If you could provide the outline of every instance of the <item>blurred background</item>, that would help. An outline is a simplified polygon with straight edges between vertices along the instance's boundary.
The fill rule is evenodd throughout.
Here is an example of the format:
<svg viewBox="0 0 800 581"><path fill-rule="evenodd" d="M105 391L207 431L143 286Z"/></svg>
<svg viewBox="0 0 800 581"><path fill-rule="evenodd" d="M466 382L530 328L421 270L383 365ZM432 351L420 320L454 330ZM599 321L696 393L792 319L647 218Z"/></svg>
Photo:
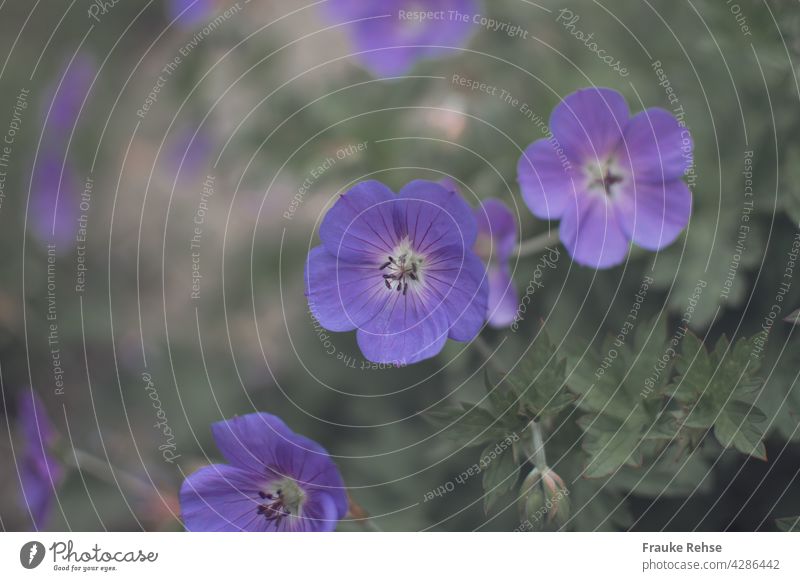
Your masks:
<svg viewBox="0 0 800 581"><path fill-rule="evenodd" d="M556 267L547 270L518 332L483 331L509 361L526 348L542 321L564 346L578 351L618 332L645 274L656 280L642 307L642 320L666 311L673 332L700 280L707 283L689 325L700 337L751 336L761 329L782 279L800 215L800 115L797 61L800 51L800 4L786 1L639 0L630 2L483 0L479 13L520 27L519 34L476 24L467 44L418 63L402 78L385 80L369 71L354 53L352 35L318 2L113 2L11 0L0 4L0 132L7 137L0 186L0 381L0 526L6 531L33 527L19 495L20 431L17 400L32 387L41 398L58 434L56 447L83 467L67 471L46 528L54 530L181 530L177 493L185 474L221 458L209 434L211 422L260 409L280 416L295 430L319 442L333 454L354 499L386 530L512 530L520 522L513 499L486 515L479 477L427 503L424 496L474 464L480 451L452 444L421 417L431 407L480 397L480 352L451 341L437 358L402 369L386 369L363 360L352 333L328 333L311 318L303 293L304 260L326 209L355 182L374 177L396 190L411 179L457 179L470 205L497 196L517 212L523 238L546 232L549 225L528 213L515 180L519 152L543 134L535 118L546 120L563 95L589 85L609 86L625 94L633 112L653 105L681 111L695 141L692 220L677 242L658 254L635 250L626 265L602 272L575 266L564 252ZM777 321L768 336L760 406L769 412L768 463L710 445L665 488L676 469L667 463L641 481L625 472L610 480L576 479L584 462L574 417L564 419L548 453L571 486L572 530L774 530L774 518L800 514L797 339L790 324ZM529 257L512 262L516 284L523 293L538 261ZM498 87L517 102L453 83L454 74ZM783 317L800 304L800 282L788 289ZM590 41L621 63L626 75L599 58ZM743 208L753 201L746 237L741 236ZM580 18L565 28L564 9ZM582 41L573 30L594 35Z"/></svg>

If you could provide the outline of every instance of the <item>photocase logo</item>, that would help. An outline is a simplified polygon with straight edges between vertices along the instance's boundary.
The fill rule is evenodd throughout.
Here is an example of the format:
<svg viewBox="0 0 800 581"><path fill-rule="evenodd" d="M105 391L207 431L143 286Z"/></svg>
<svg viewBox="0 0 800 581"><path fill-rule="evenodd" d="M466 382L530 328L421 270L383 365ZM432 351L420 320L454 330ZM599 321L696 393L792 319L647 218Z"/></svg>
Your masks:
<svg viewBox="0 0 800 581"><path fill-rule="evenodd" d="M23 545L20 551L20 561L23 567L27 569L33 569L40 565L45 556L45 548L43 544L37 541L30 541Z"/></svg>

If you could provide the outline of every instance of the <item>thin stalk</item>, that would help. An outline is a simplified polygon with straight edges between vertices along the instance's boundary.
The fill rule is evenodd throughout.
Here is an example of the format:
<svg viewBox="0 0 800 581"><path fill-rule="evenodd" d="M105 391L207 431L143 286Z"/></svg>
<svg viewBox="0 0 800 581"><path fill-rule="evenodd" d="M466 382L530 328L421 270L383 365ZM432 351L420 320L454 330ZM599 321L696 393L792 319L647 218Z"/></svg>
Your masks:
<svg viewBox="0 0 800 581"><path fill-rule="evenodd" d="M145 481L133 475L119 469L114 469L107 463L101 459L90 453L78 448L73 448L70 455L69 451L63 455L65 462L80 470L87 472L115 486L122 484L129 489L144 497L148 496L154 492L155 488ZM110 470L114 474L109 474Z"/></svg>
<svg viewBox="0 0 800 581"><path fill-rule="evenodd" d="M521 242L517 247L516 252L518 256L523 257L532 255L540 252L550 245L556 243L558 239L558 230L552 229L547 232Z"/></svg>
<svg viewBox="0 0 800 581"><path fill-rule="evenodd" d="M543 436L541 426L538 421L532 420L530 423L531 438L532 448L531 461L538 470L543 473L547 467L547 463Z"/></svg>

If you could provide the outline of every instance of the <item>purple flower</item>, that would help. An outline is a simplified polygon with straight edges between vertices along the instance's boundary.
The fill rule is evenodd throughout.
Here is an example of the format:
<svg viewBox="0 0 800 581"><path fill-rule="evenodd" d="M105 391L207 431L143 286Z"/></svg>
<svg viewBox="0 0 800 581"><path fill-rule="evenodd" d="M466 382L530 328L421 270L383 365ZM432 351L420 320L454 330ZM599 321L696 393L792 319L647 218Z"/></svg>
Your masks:
<svg viewBox="0 0 800 581"><path fill-rule="evenodd" d="M33 233L43 244L54 243L60 252L73 248L78 224L79 182L70 164L54 151L49 148L43 148L33 171L32 187L29 208L30 226Z"/></svg>
<svg viewBox="0 0 800 581"><path fill-rule="evenodd" d="M692 139L687 129L668 111L658 108L647 109L631 117L624 97L614 90L589 88L572 93L555 108L550 119L551 137L536 141L528 147L518 163L518 178L525 201L535 216L546 219L561 219L560 238L576 263L597 268L611 267L624 261L630 242L649 250L658 250L672 243L688 223L691 212L691 193L682 178L692 163Z"/></svg>
<svg viewBox="0 0 800 581"><path fill-rule="evenodd" d="M509 260L517 247L517 225L514 213L499 199L488 199L483 201L480 207L474 210L478 226L478 234L474 250L479 257L487 264L487 272L489 284L488 307L488 324L495 328L503 328L511 325L516 315L519 302L519 296L511 278Z"/></svg>
<svg viewBox="0 0 800 581"><path fill-rule="evenodd" d="M190 475L183 483L180 494L181 513L186 529L192 531L332 531L348 511L348 499L340 473L326 451L318 444L293 432L278 417L265 413L255 413L212 424L212 434L227 463L207 466Z"/></svg>
<svg viewBox="0 0 800 581"><path fill-rule="evenodd" d="M188 179L199 175L207 163L212 153L213 144L208 131L203 128L194 128L191 124L178 129L171 137L167 149L166 157L169 165L178 173L179 178Z"/></svg>
<svg viewBox="0 0 800 581"><path fill-rule="evenodd" d="M215 6L214 0L168 0L167 5L168 18L172 21L176 19L178 25L185 28L193 26L204 20L213 13Z"/></svg>
<svg viewBox="0 0 800 581"><path fill-rule="evenodd" d="M332 331L357 330L357 341L364 356L371 361L401 366L435 356L441 351L448 337L457 341L469 341L477 335L486 318L488 288L484 266L472 250L477 234L476 220L471 210L459 194L433 182L419 180L408 183L397 195L377 180L362 182L340 197L324 218L320 228L321 245L310 251L306 266L306 293L311 311L321 326Z"/></svg>
<svg viewBox="0 0 800 581"><path fill-rule="evenodd" d="M474 27L473 20L477 8L475 0L384 0L380 1L350 0L329 0L326 7L331 20L338 23L345 22L356 50L362 54L357 55L366 67L379 76L391 76L405 74L421 59L432 58L465 45ZM456 18L456 11L462 16Z"/></svg>
<svg viewBox="0 0 800 581"><path fill-rule="evenodd" d="M73 129L81 112L96 75L96 68L93 60L85 54L79 54L68 64L60 77L54 83L50 99L45 102L43 115L46 119L45 135L43 141L43 147L55 148L57 144L65 143Z"/></svg>
<svg viewBox="0 0 800 581"><path fill-rule="evenodd" d="M56 439L53 427L41 401L36 393L31 390L23 395L19 401L18 417L24 442L20 465L21 500L31 517L34 529L38 531L45 527L51 512L55 491L62 481L63 469L50 454L50 450Z"/></svg>

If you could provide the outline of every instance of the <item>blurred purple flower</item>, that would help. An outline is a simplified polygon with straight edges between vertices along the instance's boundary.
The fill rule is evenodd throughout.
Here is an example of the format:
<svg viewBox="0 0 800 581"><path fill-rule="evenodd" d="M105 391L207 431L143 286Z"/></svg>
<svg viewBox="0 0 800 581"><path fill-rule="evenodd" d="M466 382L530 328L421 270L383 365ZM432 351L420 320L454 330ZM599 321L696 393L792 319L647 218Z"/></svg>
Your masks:
<svg viewBox="0 0 800 581"><path fill-rule="evenodd" d="M62 481L63 469L50 454L50 450L56 439L53 427L40 399L36 393L30 390L19 399L18 419L24 442L20 466L21 498L23 505L31 516L35 530L43 530L49 518L56 490Z"/></svg>
<svg viewBox="0 0 800 581"><path fill-rule="evenodd" d="M167 161L176 172L180 167L179 178L190 178L197 175L206 165L212 152L212 141L208 132L202 129L198 129L190 125L179 129L173 135L167 148Z"/></svg>
<svg viewBox="0 0 800 581"><path fill-rule="evenodd" d="M50 98L44 104L42 115L46 120L45 134L42 142L44 147L54 148L67 140L75 125L88 94L97 72L94 62L88 55L80 53L66 67L62 74L54 80Z"/></svg>
<svg viewBox="0 0 800 581"><path fill-rule="evenodd" d="M357 56L365 66L378 76L389 76L405 74L421 59L433 58L464 46L467 42L474 28L472 19L477 10L476 0L384 0L380 2L359 0L328 0L326 7L330 19L335 23L350 22L346 26L356 50L364 53ZM424 19L413 16L422 13L433 13L436 18ZM452 17L455 11L465 18Z"/></svg>
<svg viewBox="0 0 800 581"><path fill-rule="evenodd" d="M215 0L167 0L167 13L170 21L178 19L176 24L184 28L193 26L207 19L215 10Z"/></svg>
<svg viewBox="0 0 800 581"><path fill-rule="evenodd" d="M306 292L313 315L324 328L333 331L357 330L357 341L364 356L373 362L404 365L432 357L440 352L448 337L457 341L469 341L477 335L486 318L488 287L484 266L472 250L477 232L475 217L461 196L434 182L419 180L408 183L397 195L377 180L362 182L340 197L324 218L320 230L322 245L310 250L306 266Z"/></svg>
<svg viewBox="0 0 800 581"><path fill-rule="evenodd" d="M78 224L80 185L71 165L52 149L45 148L41 152L34 169L29 210L29 223L32 232L42 244L54 244L60 253L73 247Z"/></svg>
<svg viewBox="0 0 800 581"><path fill-rule="evenodd" d="M212 434L227 463L207 466L190 475L183 483L180 494L181 513L186 529L192 531L246 531L259 532L292 531L332 531L348 511L348 499L340 473L328 454L320 445L291 431L278 417L265 413L254 413L212 424Z"/></svg>
<svg viewBox="0 0 800 581"><path fill-rule="evenodd" d="M478 234L475 246L475 252L487 265L487 272L489 283L488 312L488 324L495 328L502 328L511 325L517 313L519 296L511 278L509 261L517 245L517 225L514 213L499 199L488 199L483 201L481 207L474 210L478 226Z"/></svg>
<svg viewBox="0 0 800 581"><path fill-rule="evenodd" d="M631 117L624 97L613 89L589 88L568 95L554 110L550 118L551 138L537 140L528 147L518 162L518 178L525 201L535 216L546 219L561 219L560 238L575 261L580 264L596 268L605 268L620 264L627 254L630 241L648 250L658 250L672 243L688 223L691 212L691 193L682 178L692 162L692 139L687 129L668 111L658 108L648 109Z"/></svg>

